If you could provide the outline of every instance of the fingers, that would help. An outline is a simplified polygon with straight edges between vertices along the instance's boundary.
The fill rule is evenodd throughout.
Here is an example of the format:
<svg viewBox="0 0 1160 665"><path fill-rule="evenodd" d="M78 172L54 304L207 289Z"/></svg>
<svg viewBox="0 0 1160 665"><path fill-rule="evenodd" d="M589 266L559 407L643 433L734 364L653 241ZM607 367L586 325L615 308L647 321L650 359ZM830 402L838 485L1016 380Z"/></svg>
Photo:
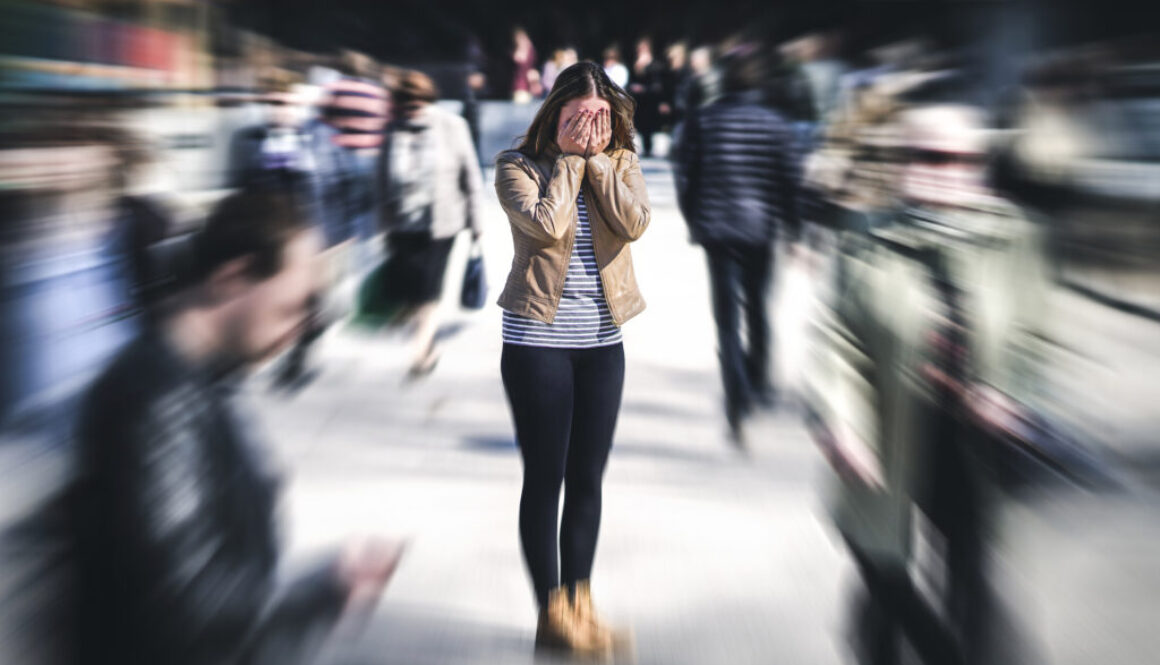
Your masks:
<svg viewBox="0 0 1160 665"><path fill-rule="evenodd" d="M558 132L557 137L557 143L564 139L570 140L581 118L579 113L569 118Z"/></svg>
<svg viewBox="0 0 1160 665"><path fill-rule="evenodd" d="M580 118L580 114L575 114L566 122L561 132L563 134L570 137L572 133L575 129Z"/></svg>
<svg viewBox="0 0 1160 665"><path fill-rule="evenodd" d="M585 145L585 156L590 157L603 151L607 146L611 137L611 127L610 112L606 109L602 109L589 114L588 135L586 141L580 141L581 145Z"/></svg>
<svg viewBox="0 0 1160 665"><path fill-rule="evenodd" d="M579 115L579 122L572 132L571 137L574 141L580 145L584 145L586 143L591 131L593 116L589 111L583 110Z"/></svg>

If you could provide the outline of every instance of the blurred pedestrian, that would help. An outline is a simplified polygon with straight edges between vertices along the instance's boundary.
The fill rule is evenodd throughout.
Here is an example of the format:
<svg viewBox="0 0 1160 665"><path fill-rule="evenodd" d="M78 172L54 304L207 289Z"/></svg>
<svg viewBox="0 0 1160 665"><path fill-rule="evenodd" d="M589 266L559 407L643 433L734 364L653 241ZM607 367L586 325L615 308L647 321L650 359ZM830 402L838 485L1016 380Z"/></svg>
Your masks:
<svg viewBox="0 0 1160 665"><path fill-rule="evenodd" d="M629 81L629 69L622 63L620 48L614 44L607 47L603 53L603 69L606 74L613 83L622 88L626 89Z"/></svg>
<svg viewBox="0 0 1160 665"><path fill-rule="evenodd" d="M275 583L280 554L274 519L280 477L233 396L233 385L250 369L290 343L307 318L309 297L316 287L315 260L319 240L287 194L267 191L235 194L219 205L193 243L196 277L163 323L127 346L89 389L80 417L78 478L72 501L78 565L76 662L142 664L305 663L343 612L369 610L398 562L399 551L382 544L354 544L280 591Z"/></svg>
<svg viewBox="0 0 1160 665"><path fill-rule="evenodd" d="M929 325L929 356L920 371L930 384L937 415L923 423L916 501L944 539L943 569L934 572L947 582L942 600L945 615L960 642L966 663L993 662L986 651L992 609L986 568L987 536L992 530L997 490L996 466L1002 452L1013 444L1031 448L1034 443L1024 437L1036 415L1050 312L1046 296L1049 272L1041 233L1014 204L997 196L990 186L987 165L990 140L980 108L938 101L905 111L902 116L909 153L902 180L907 209L896 223L929 247L928 278L939 304Z"/></svg>
<svg viewBox="0 0 1160 665"><path fill-rule="evenodd" d="M390 99L377 67L368 57L348 53L341 64L343 75L326 86L318 122L312 123L312 147L317 157L317 170L323 190L319 204L328 246L332 247L351 240L368 241L377 231L378 194L375 188L374 174L390 109Z"/></svg>
<svg viewBox="0 0 1160 665"><path fill-rule="evenodd" d="M133 315L140 315L141 326L151 326L157 321L163 301L178 280L177 266L166 265L158 254L157 247L174 232L171 214L162 201L139 191L142 171L152 156L147 143L143 138L126 129L110 127L101 132L103 139L108 141L116 157L116 166L111 170L115 200L113 204L114 226L109 238L109 252L122 271L122 282L127 290L126 295L134 310Z"/></svg>
<svg viewBox="0 0 1160 665"><path fill-rule="evenodd" d="M683 106L682 113L688 114L716 100L721 95L721 78L720 73L714 66L714 60L713 49L709 46L701 46L694 49L689 56L689 76L684 79L678 97L678 106Z"/></svg>
<svg viewBox="0 0 1160 665"><path fill-rule="evenodd" d="M482 176L467 124L463 119L436 106L438 91L433 81L420 71L404 72L393 93L398 113L388 128L379 173L384 193L382 223L387 236L388 270L385 275L387 291L393 299L412 308L411 317L415 326L413 359L409 375L418 378L432 371L440 358L437 343L438 311L448 259L456 236L464 229L470 229L473 241L478 241L482 231L481 206Z"/></svg>
<svg viewBox="0 0 1160 665"><path fill-rule="evenodd" d="M275 386L298 390L318 372L310 366L310 352L332 322L339 318L333 299L342 281L365 269L365 248L374 234L378 199L374 177L374 167L379 151L389 106L387 93L377 80L374 62L361 54L346 52L341 63L343 75L328 85L322 98L319 117L307 124L305 131L312 169L309 181L309 202L312 215L323 231L325 240L326 287L316 295L311 320L292 349L287 353L275 376Z"/></svg>
<svg viewBox="0 0 1160 665"><path fill-rule="evenodd" d="M809 87L815 121L824 125L838 108L841 89L840 82L848 67L838 56L840 40L837 34L814 34L801 39L794 59L800 63Z"/></svg>
<svg viewBox="0 0 1160 665"><path fill-rule="evenodd" d="M577 654L606 656L623 641L593 611L589 584L600 521L602 480L621 401L624 373L621 326L646 306L635 283L629 244L643 235L651 215L639 161L633 150L633 100L595 64L584 61L562 72L517 150L502 152L497 161L496 191L512 226L516 259L498 304L504 309L502 373L524 466L519 522L522 546L540 611L536 648L557 648ZM561 484L566 483L562 525L556 530Z"/></svg>
<svg viewBox="0 0 1160 665"><path fill-rule="evenodd" d="M792 129L781 115L764 105L759 87L764 79L764 65L756 51L732 56L724 65L724 97L693 114L687 121L675 161L678 203L694 242L703 246L707 255L722 377L725 391L725 410L732 442L742 445L742 422L757 403L771 405L776 397L771 378L771 337L766 301L773 272L773 245L778 236L795 243L800 233L796 199L798 186ZM747 334L746 344L742 343L740 327L743 310Z"/></svg>
<svg viewBox="0 0 1160 665"><path fill-rule="evenodd" d="M513 32L513 49L511 57L514 66L512 82L512 98L514 102L521 104L529 103L540 94L541 86L540 77L536 65L539 61L535 48L527 32L522 27L517 27Z"/></svg>
<svg viewBox="0 0 1160 665"><path fill-rule="evenodd" d="M683 120L684 108L678 106L677 99L680 86L683 80L690 75L689 69L687 47L684 42L678 42L669 46L666 52L667 65L663 73L659 109L662 127L671 132Z"/></svg>
<svg viewBox="0 0 1160 665"><path fill-rule="evenodd" d="M546 95L550 92L560 72L579 61L576 49L569 47L554 50L553 57L544 64L542 78L543 94Z"/></svg>
<svg viewBox="0 0 1160 665"><path fill-rule="evenodd" d="M480 113L480 98L485 95L487 84L487 58L482 44L477 36L473 35L467 40L465 56L465 84L462 114L470 129L473 146L478 156L481 144Z"/></svg>
<svg viewBox="0 0 1160 665"><path fill-rule="evenodd" d="M840 479L833 507L836 524L852 551L867 589L857 628L862 662L901 663L901 640L906 637L926 663L993 663L987 629L992 611L985 561L995 491L994 452L1016 439L1033 412L1038 352L1043 337L1046 272L1037 232L1014 207L988 192L983 158L986 142L979 110L957 104L925 104L896 114L905 158L886 158L897 163L896 196L907 204L892 219L846 233L864 236L862 243L842 243L840 291L833 296L833 312L823 330L826 361L810 394L813 430ZM912 545L917 527L912 516L921 510L944 543L933 576L944 581L930 600L916 590Z"/></svg>
<svg viewBox="0 0 1160 665"><path fill-rule="evenodd" d="M666 65L653 57L651 38L645 37L636 42L636 58L633 64L628 89L636 101L636 112L635 123L641 140L643 156L652 157L654 134L661 129L662 117L661 111Z"/></svg>
<svg viewBox="0 0 1160 665"><path fill-rule="evenodd" d="M0 237L0 409L0 422L25 422L54 431L75 402L78 378L92 376L126 343L155 320L162 272L156 270L149 250L166 234L168 216L159 202L136 193L137 168L145 155L145 143L103 111L61 121L46 112L44 120L32 120L6 128L0 158L4 230Z"/></svg>
<svg viewBox="0 0 1160 665"><path fill-rule="evenodd" d="M285 192L308 202L311 192L314 167L310 136L305 131L305 110L301 98L293 89L292 82L286 76L272 76L263 85L263 89L258 98L264 117L260 123L240 129L234 135L231 146L228 183L234 188L260 188Z"/></svg>

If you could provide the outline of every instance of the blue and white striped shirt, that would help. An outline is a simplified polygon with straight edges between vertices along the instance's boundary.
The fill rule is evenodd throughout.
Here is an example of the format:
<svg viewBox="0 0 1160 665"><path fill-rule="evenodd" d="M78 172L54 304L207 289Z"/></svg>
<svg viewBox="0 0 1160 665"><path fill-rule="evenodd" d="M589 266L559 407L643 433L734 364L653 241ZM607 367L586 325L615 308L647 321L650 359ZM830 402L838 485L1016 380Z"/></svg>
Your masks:
<svg viewBox="0 0 1160 665"><path fill-rule="evenodd" d="M550 324L518 315L505 310L503 314L503 342L512 344L556 348L590 348L613 345L622 342L622 331L613 321L606 301L595 255L586 206L581 192L577 200L578 224L563 291L554 321Z"/></svg>

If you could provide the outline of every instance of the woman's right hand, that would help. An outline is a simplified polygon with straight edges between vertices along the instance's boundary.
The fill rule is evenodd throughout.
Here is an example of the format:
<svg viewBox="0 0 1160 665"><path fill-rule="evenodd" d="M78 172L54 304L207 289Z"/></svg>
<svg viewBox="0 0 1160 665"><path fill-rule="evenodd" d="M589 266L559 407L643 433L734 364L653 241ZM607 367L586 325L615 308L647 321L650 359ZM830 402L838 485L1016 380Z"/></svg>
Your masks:
<svg viewBox="0 0 1160 665"><path fill-rule="evenodd" d="M564 154L584 156L590 139L594 115L586 110L581 110L564 124L558 131L556 142L560 149Z"/></svg>

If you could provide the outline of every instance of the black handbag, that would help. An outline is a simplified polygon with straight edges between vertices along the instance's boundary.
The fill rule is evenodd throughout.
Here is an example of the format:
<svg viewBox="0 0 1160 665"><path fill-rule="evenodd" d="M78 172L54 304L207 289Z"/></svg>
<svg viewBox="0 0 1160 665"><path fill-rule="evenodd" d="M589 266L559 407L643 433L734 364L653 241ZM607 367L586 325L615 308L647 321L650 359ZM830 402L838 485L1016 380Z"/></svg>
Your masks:
<svg viewBox="0 0 1160 665"><path fill-rule="evenodd" d="M466 309L475 310L482 309L485 305L487 294L487 284L481 246L478 240L474 240L471 248L471 252L466 264L461 291L461 306Z"/></svg>

